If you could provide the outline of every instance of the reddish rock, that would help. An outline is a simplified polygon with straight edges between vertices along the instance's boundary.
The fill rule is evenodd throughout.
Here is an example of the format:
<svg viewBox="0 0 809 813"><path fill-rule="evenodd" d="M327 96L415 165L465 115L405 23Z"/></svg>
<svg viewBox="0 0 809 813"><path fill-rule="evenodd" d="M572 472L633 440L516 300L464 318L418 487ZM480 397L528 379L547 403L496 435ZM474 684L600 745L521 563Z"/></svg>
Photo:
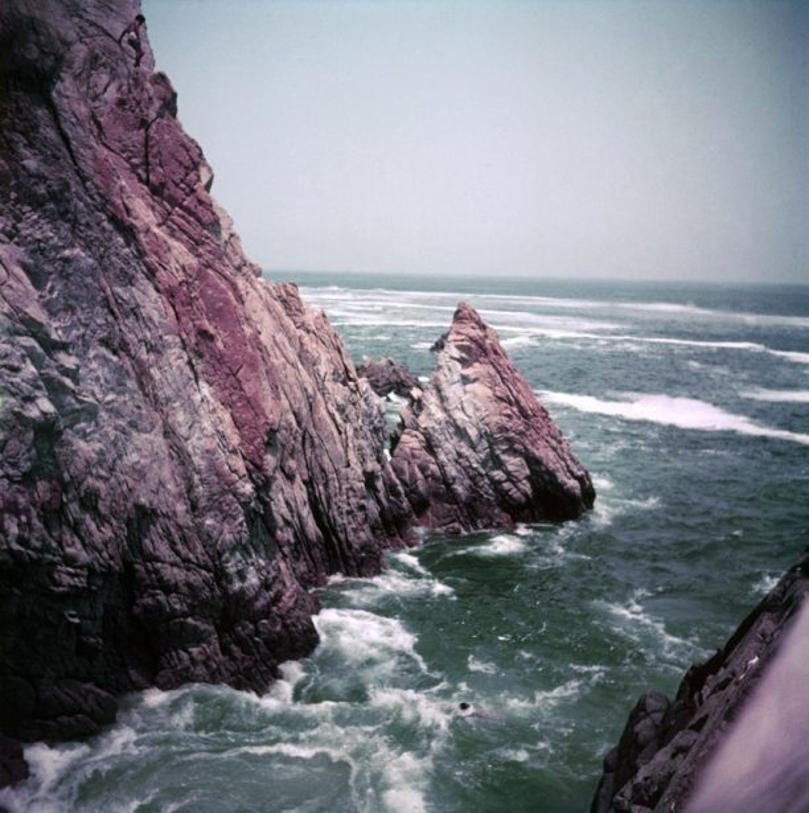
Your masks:
<svg viewBox="0 0 809 813"><path fill-rule="evenodd" d="M461 303L456 311L449 332L436 344L437 366L428 384L403 413L403 428L393 451L392 466L403 485L418 523L428 527L454 533L485 528L510 528L517 522L573 519L592 506L595 495L589 475L573 455L568 444L519 371L511 364L497 337L472 307Z"/></svg>
<svg viewBox="0 0 809 813"><path fill-rule="evenodd" d="M243 253L229 220L209 194L212 174L198 146L176 120L176 96L166 75L155 71L145 25L134 25L141 8L135 0L88 0L79 4L53 0L5 0L0 9L0 414L0 730L22 740L85 736L114 718L118 693L151 685L168 688L187 681L220 681L262 691L275 676L279 662L310 652L317 639L310 617L317 605L309 590L337 571L364 576L378 571L384 546L401 544L409 519L407 504L384 459L385 415L367 383L359 380L328 320L304 307L294 286L265 284Z"/></svg>

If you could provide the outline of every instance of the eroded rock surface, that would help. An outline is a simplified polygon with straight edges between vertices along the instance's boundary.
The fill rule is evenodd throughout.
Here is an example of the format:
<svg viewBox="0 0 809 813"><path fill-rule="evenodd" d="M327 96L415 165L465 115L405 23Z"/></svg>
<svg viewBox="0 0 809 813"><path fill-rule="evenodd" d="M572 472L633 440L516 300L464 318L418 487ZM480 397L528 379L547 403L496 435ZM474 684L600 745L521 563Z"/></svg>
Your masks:
<svg viewBox="0 0 809 813"><path fill-rule="evenodd" d="M0 654L0 730L20 740L73 738L90 734L115 717L117 693L152 685L167 688L189 681L216 681L260 691L275 677L279 662L306 654L317 640L310 617L317 603L307 590L335 572L377 573L385 545L401 543L410 510L383 457L385 422L378 400L358 377L326 318L305 308L294 285L266 285L243 253L230 222L208 194L213 176L197 144L184 133L176 117L176 96L167 77L156 71L137 1L129 0L6 0L0 6Z"/></svg>
<svg viewBox="0 0 809 813"><path fill-rule="evenodd" d="M376 394L383 397L393 393L401 397L408 397L412 389L420 386L418 380L405 365L397 362L389 358L374 360L364 359L356 368L359 377L366 379Z"/></svg>
<svg viewBox="0 0 809 813"><path fill-rule="evenodd" d="M809 555L804 555L742 623L723 648L703 664L692 666L686 674L672 703L655 692L642 697L631 713L619 742L605 757L604 770L591 809L593 813L637 813L687 811L695 784L728 734L730 723L742 713L771 666L793 618L809 594ZM773 809L796 810L805 808L776 805ZM774 792L769 798L774 803L778 794ZM752 810L730 806L728 810ZM797 644L804 648L805 640Z"/></svg>
<svg viewBox="0 0 809 813"><path fill-rule="evenodd" d="M517 522L573 519L593 505L595 495L589 474L573 455L568 444L519 371L511 364L494 331L487 327L473 308L462 303L456 310L450 330L437 344L437 365L430 381L403 412L403 428L393 451L392 465L403 485L418 523L451 533L486 528L510 528Z"/></svg>

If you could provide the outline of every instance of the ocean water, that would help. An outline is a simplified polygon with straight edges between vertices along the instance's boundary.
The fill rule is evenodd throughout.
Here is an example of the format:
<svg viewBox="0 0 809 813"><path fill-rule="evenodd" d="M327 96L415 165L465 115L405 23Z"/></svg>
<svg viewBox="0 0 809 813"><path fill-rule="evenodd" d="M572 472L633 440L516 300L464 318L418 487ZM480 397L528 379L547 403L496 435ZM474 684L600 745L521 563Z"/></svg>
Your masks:
<svg viewBox="0 0 809 813"><path fill-rule="evenodd" d="M269 811L393 813L587 811L606 749L616 742L630 707L645 690L673 691L687 666L719 646L809 541L809 288L431 278L288 274L341 333L353 357L389 355L406 362L420 376L431 372L430 344L446 329L459 299L477 306L571 441L574 451L593 474L598 495L595 510L579 522L528 526L455 538L425 534L421 548L390 554L388 571L376 579L336 579L321 592L320 646L309 659L285 665L283 677L264 698L222 687L193 686L170 692L152 690L126 699L118 724L90 742L27 748L35 777L0 798L12 811L176 812ZM472 703L473 714L461 714L460 702Z"/></svg>

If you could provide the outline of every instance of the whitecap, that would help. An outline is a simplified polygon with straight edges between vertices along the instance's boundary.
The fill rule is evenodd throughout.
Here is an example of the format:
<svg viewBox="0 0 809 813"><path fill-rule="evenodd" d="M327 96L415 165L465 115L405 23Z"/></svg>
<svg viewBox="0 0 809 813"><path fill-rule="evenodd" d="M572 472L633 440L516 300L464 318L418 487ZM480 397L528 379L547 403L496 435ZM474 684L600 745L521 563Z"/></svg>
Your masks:
<svg viewBox="0 0 809 813"><path fill-rule="evenodd" d="M530 346L534 343L534 339L532 335L528 334L518 334L518 335L501 340L501 345L508 348L512 348Z"/></svg>
<svg viewBox="0 0 809 813"><path fill-rule="evenodd" d="M419 759L411 754L403 753L389 761L384 772L384 780L388 786L382 797L387 811L391 813L426 813L427 809L425 797L426 783L430 766L428 761L424 759Z"/></svg>
<svg viewBox="0 0 809 813"><path fill-rule="evenodd" d="M660 498L654 495L644 498L621 498L610 495L600 497L596 502L592 511L588 513L587 519L599 527L607 527L617 517L633 511L644 511L657 509L660 504Z"/></svg>
<svg viewBox="0 0 809 813"><path fill-rule="evenodd" d="M809 403L809 390L774 390L762 388L752 388L739 393L744 398L760 401L779 403Z"/></svg>
<svg viewBox="0 0 809 813"><path fill-rule="evenodd" d="M505 706L509 709L521 712L546 712L553 709L561 702L578 698L585 687L584 681L580 679L572 679L552 689L535 691L531 697L510 697L506 699Z"/></svg>
<svg viewBox="0 0 809 813"><path fill-rule="evenodd" d="M747 324L778 325L799 328L809 328L809 317L778 314L767 314L700 307L692 303L616 301L520 294L504 294L434 291L397 290L380 288L370 289L352 289L330 286L326 287L300 287L304 298L310 301L325 299L332 299L338 301L369 302L401 305L405 298L420 304L420 300L428 299L432 303L440 299L450 300L445 307L452 308L457 301L467 301L471 304L489 302L495 302L573 310L618 309L655 315L666 314L677 316L720 319L740 321ZM421 306L439 309L441 305L430 304Z"/></svg>
<svg viewBox="0 0 809 813"><path fill-rule="evenodd" d="M481 556L507 556L523 553L527 548L527 543L515 535L505 534L501 534L493 537L487 544L466 549L466 552L472 553Z"/></svg>
<svg viewBox="0 0 809 813"><path fill-rule="evenodd" d="M506 748L498 751L497 753L505 760L521 763L529 760L530 756L528 752L525 748Z"/></svg>
<svg viewBox="0 0 809 813"><path fill-rule="evenodd" d="M593 485L598 492L609 491L614 488L614 484L607 476L594 476L592 480Z"/></svg>
<svg viewBox="0 0 809 813"><path fill-rule="evenodd" d="M417 577L392 570L388 570L382 574L371 579L354 579L346 580L351 584L357 585L344 590L354 602L365 605L372 604L391 596L404 597L429 594L435 596L454 596L454 589L438 580L428 576Z"/></svg>
<svg viewBox="0 0 809 813"><path fill-rule="evenodd" d="M320 638L319 651L334 652L354 668L367 667L375 671L394 674L397 669L396 656L404 656L413 661L426 673L427 668L422 658L415 650L416 636L405 628L401 621L358 609L325 608L312 618Z"/></svg>
<svg viewBox="0 0 809 813"><path fill-rule="evenodd" d="M497 674L499 670L495 663L479 660L475 656L470 654L467 659L467 667L469 671L492 675Z"/></svg>
<svg viewBox="0 0 809 813"><path fill-rule="evenodd" d="M401 689L384 686L372 688L369 698L369 703L372 707L382 709L396 713L403 722L425 729L443 731L447 731L454 706L451 702L438 700L423 692L410 689Z"/></svg>
<svg viewBox="0 0 809 813"><path fill-rule="evenodd" d="M757 594L764 595L768 594L778 583L781 578L777 575L773 575L765 572L753 585L753 592Z"/></svg>
<svg viewBox="0 0 809 813"><path fill-rule="evenodd" d="M668 632L663 621L647 613L640 603L642 599L650 595L645 589L639 589L634 591L631 597L623 604L600 601L593 602L593 606L603 609L618 622L612 628L636 643L641 644L650 637L656 641L665 657L679 660L683 657L692 656L699 651L695 644Z"/></svg>
<svg viewBox="0 0 809 813"><path fill-rule="evenodd" d="M279 665L279 670L282 676L274 682L265 696L284 705L290 705L293 700L295 687L306 677L306 672L302 664L298 661L287 661Z"/></svg>
<svg viewBox="0 0 809 813"><path fill-rule="evenodd" d="M539 395L546 401L570 407L586 413L597 413L634 421L643 421L701 431L732 431L743 435L773 438L809 445L809 434L797 433L761 425L747 417L727 412L712 404L692 398L668 396L664 394L616 393L625 400L604 400L593 396L540 390Z"/></svg>

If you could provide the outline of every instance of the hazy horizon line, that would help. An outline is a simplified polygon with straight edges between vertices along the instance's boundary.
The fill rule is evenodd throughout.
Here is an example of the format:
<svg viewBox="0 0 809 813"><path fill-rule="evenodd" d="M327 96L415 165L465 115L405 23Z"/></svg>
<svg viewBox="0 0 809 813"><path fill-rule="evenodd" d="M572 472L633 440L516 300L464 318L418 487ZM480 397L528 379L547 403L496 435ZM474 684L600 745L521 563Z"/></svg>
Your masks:
<svg viewBox="0 0 809 813"><path fill-rule="evenodd" d="M274 268L262 267L262 273L271 275L284 274L338 275L406 277L457 278L489 280L495 277L502 279L517 280L580 282L605 282L667 284L679 284L685 286L712 286L741 285L747 287L790 287L809 288L809 281L786 279L762 280L753 280L742 278L729 278L725 280L684 278L675 276L666 277L598 276L579 275L543 274L539 275L533 272L511 272L504 274L493 271L489 274L458 271L433 272L429 271L384 271L361 269L332 269Z"/></svg>

